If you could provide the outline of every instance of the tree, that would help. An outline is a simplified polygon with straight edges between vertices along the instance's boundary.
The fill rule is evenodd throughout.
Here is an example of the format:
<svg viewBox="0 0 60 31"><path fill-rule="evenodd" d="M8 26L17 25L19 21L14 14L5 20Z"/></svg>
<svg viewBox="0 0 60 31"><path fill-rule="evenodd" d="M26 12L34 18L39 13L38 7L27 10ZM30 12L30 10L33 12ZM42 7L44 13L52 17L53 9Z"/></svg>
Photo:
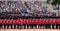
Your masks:
<svg viewBox="0 0 60 31"><path fill-rule="evenodd" d="M47 4L48 3L51 1L52 1L51 4L54 5L58 5L56 4L60 5L60 0L47 0Z"/></svg>
<svg viewBox="0 0 60 31"><path fill-rule="evenodd" d="M58 10L59 10L60 0L48 0L47 1L48 4L50 1L53 1L51 3L53 6L56 5L54 6L58 5ZM59 11L58 12L58 17L59 15Z"/></svg>

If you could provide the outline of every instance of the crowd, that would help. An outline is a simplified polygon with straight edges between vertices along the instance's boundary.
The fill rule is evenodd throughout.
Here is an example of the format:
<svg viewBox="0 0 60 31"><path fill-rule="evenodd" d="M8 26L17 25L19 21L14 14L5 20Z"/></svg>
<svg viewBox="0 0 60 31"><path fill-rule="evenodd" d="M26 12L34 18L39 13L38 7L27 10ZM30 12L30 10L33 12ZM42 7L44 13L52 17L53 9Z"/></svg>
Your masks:
<svg viewBox="0 0 60 31"><path fill-rule="evenodd" d="M56 13L50 12L49 13L47 9L48 7L47 6L43 6L42 2L40 1L33 1L35 2L31 1L30 2L26 1L28 2L24 1L0 1L0 13L5 13L3 12L10 13L19 13L21 17L22 16L32 16L30 17L35 16L43 16L41 17L46 16L56 16Z"/></svg>

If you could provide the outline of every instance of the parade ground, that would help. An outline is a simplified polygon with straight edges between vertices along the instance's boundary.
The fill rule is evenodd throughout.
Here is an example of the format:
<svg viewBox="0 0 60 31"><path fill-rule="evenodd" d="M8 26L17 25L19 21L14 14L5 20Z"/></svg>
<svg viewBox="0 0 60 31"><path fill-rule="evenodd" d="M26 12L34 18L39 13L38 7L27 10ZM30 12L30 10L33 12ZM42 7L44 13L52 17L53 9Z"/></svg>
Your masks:
<svg viewBox="0 0 60 31"><path fill-rule="evenodd" d="M60 31L60 29L0 29L0 31Z"/></svg>

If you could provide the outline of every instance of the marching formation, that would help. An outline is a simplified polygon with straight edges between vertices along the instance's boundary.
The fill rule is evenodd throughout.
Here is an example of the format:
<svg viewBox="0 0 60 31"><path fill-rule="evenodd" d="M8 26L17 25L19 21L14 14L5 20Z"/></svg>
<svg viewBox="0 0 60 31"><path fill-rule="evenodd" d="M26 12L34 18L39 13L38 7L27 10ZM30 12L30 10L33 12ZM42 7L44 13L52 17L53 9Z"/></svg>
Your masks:
<svg viewBox="0 0 60 31"><path fill-rule="evenodd" d="M60 29L60 19L55 18L57 19L53 18L47 19L38 19L30 18L28 19L0 19L0 28L7 29Z"/></svg>

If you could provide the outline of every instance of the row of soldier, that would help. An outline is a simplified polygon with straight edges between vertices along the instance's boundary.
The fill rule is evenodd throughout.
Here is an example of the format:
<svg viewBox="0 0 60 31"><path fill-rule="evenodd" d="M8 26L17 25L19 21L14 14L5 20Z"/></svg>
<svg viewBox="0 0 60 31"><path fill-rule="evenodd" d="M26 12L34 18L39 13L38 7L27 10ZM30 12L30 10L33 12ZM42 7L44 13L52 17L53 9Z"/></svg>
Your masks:
<svg viewBox="0 0 60 31"><path fill-rule="evenodd" d="M18 21L19 24L15 24L15 22L13 24L11 24L12 22L9 24L9 22L7 22L7 25L6 22L4 22L4 24L2 24L3 22L2 23L0 22L0 28L3 28L3 29L46 29L47 28L47 29L56 29L57 28L57 29L60 29L60 22L59 21L60 21L60 19L53 19L51 18L51 19L33 19L32 21L34 22L34 21L38 21L38 20L41 21L42 20L42 22L40 24L36 24L36 22L35 23L34 25L32 22L28 22L28 23L26 23L27 21L30 21L31 19L20 19L20 21L16 20L13 19L11 20L11 19L8 19L8 20L7 19L2 19L2 20L0 19L0 21L4 21L5 20L5 21L16 21L17 22ZM55 21L58 21L58 23L57 24L52 24L52 22L48 22L51 23L51 24L41 24L43 21L45 22L45 21L54 21L55 22ZM24 22L24 24L23 23L21 23L21 21L25 21L26 20L26 22ZM31 24L28 24L31 23ZM34 20L34 21L33 20ZM45 20L45 21L44 21ZM38 22L37 22L38 23Z"/></svg>
<svg viewBox="0 0 60 31"><path fill-rule="evenodd" d="M57 19L52 18L48 19L33 19L29 18L31 19L0 19L0 24L22 24L23 26L23 24L27 25L32 24L60 24L60 19L55 18Z"/></svg>

